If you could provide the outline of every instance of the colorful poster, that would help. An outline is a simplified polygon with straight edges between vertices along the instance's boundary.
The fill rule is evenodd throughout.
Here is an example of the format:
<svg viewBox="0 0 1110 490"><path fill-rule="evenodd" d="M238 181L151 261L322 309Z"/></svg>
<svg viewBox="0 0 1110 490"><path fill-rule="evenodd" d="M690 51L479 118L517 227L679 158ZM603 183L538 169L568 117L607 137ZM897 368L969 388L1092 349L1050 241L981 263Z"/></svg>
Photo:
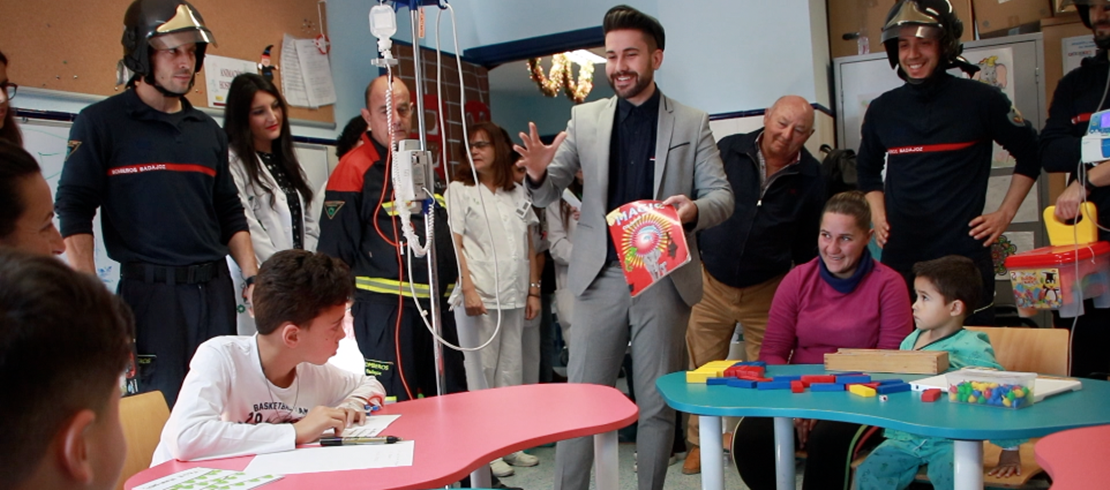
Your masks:
<svg viewBox="0 0 1110 490"><path fill-rule="evenodd" d="M640 293L691 260L682 226L678 218L676 209L659 201L641 200L626 204L609 213L607 217L610 233L633 297Z"/></svg>
<svg viewBox="0 0 1110 490"><path fill-rule="evenodd" d="M1065 38L1061 40L1063 72L1065 75L1080 66L1083 58L1094 56L1097 50L1092 33L1080 36Z"/></svg>

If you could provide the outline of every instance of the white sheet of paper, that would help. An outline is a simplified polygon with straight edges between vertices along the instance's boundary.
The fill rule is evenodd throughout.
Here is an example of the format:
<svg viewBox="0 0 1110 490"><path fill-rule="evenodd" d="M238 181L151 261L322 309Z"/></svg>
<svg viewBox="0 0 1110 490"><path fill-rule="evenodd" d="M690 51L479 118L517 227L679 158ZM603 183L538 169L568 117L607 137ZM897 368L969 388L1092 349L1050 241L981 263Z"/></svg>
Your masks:
<svg viewBox="0 0 1110 490"><path fill-rule="evenodd" d="M581 200L572 192L568 189L564 189L562 195L562 199L568 203L572 207L577 210L581 210Z"/></svg>
<svg viewBox="0 0 1110 490"><path fill-rule="evenodd" d="M367 417L364 425L348 427L342 434L343 437L374 437L378 435L392 423L402 415L372 415Z"/></svg>
<svg viewBox="0 0 1110 490"><path fill-rule="evenodd" d="M285 474L316 473L402 466L411 466L413 462L414 441L404 441L393 444L383 444L330 447L313 447L256 456L243 472L254 474L278 473Z"/></svg>
<svg viewBox="0 0 1110 490"><path fill-rule="evenodd" d="M191 488L199 490L234 487L243 490L253 489L282 478L280 475L251 476L246 473L228 470L198 467L175 473L135 487L135 490L168 490L180 488Z"/></svg>
<svg viewBox="0 0 1110 490"><path fill-rule="evenodd" d="M235 77L243 73L257 73L257 67L256 62L206 54L204 62L204 69L208 102L210 107L225 107L230 85Z"/></svg>
<svg viewBox="0 0 1110 490"><path fill-rule="evenodd" d="M304 81L304 77L301 71L301 63L299 59L296 39L286 33L283 38L281 53L280 78L281 78L283 95L290 106L308 107L310 104Z"/></svg>
<svg viewBox="0 0 1110 490"><path fill-rule="evenodd" d="M309 105L314 108L335 103L337 98L330 67L328 56L320 52L313 39L296 39L295 43L300 66L300 70Z"/></svg>

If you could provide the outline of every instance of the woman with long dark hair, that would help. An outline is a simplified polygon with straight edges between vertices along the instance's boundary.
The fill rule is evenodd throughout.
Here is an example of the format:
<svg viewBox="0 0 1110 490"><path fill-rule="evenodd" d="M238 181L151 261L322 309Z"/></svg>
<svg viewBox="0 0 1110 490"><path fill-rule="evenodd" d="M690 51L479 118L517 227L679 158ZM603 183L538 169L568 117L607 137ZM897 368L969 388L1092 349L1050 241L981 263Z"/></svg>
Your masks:
<svg viewBox="0 0 1110 490"><path fill-rule="evenodd" d="M320 206L316 199L324 194L312 188L296 157L290 127L287 104L273 83L258 75L247 73L237 76L231 83L225 108L224 127L229 139L229 163L248 221L252 243L259 265L278 251L289 249L315 250L319 234L318 218ZM243 329L250 316L240 313L240 333L248 333L254 325Z"/></svg>
<svg viewBox="0 0 1110 490"><path fill-rule="evenodd" d="M17 85L10 83L7 73L8 61L7 57L0 51L0 139L9 141L17 145L22 146L22 135L15 120L14 110L10 107L10 101L16 94Z"/></svg>

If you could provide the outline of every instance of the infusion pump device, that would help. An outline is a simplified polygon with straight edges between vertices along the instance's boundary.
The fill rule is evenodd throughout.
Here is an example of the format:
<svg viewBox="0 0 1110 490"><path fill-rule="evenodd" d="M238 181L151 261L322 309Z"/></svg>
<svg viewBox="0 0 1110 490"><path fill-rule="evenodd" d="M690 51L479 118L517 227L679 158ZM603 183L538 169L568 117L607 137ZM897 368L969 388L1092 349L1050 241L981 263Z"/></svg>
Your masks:
<svg viewBox="0 0 1110 490"><path fill-rule="evenodd" d="M1087 134L1081 139L1081 156L1083 163L1096 164L1110 159L1110 110L1093 113L1090 119Z"/></svg>
<svg viewBox="0 0 1110 490"><path fill-rule="evenodd" d="M395 200L399 203L405 203L415 214L420 212L420 202L433 197L430 193L434 191L434 165L429 151L420 150L420 140L402 140L397 143L397 148L394 154L394 165L393 170L397 176L395 187Z"/></svg>

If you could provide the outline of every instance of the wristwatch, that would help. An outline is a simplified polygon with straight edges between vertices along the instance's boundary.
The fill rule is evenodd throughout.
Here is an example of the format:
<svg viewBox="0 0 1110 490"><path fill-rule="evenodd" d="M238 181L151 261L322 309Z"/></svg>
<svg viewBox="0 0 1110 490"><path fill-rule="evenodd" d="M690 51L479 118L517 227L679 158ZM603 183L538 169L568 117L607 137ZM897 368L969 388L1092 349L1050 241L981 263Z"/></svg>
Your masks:
<svg viewBox="0 0 1110 490"><path fill-rule="evenodd" d="M1084 188L1090 193L1094 192L1099 186L1094 185L1088 178L1084 183Z"/></svg>
<svg viewBox="0 0 1110 490"><path fill-rule="evenodd" d="M249 287L249 286L253 285L255 281L256 275L252 275L252 276L245 278L244 281L245 286Z"/></svg>

